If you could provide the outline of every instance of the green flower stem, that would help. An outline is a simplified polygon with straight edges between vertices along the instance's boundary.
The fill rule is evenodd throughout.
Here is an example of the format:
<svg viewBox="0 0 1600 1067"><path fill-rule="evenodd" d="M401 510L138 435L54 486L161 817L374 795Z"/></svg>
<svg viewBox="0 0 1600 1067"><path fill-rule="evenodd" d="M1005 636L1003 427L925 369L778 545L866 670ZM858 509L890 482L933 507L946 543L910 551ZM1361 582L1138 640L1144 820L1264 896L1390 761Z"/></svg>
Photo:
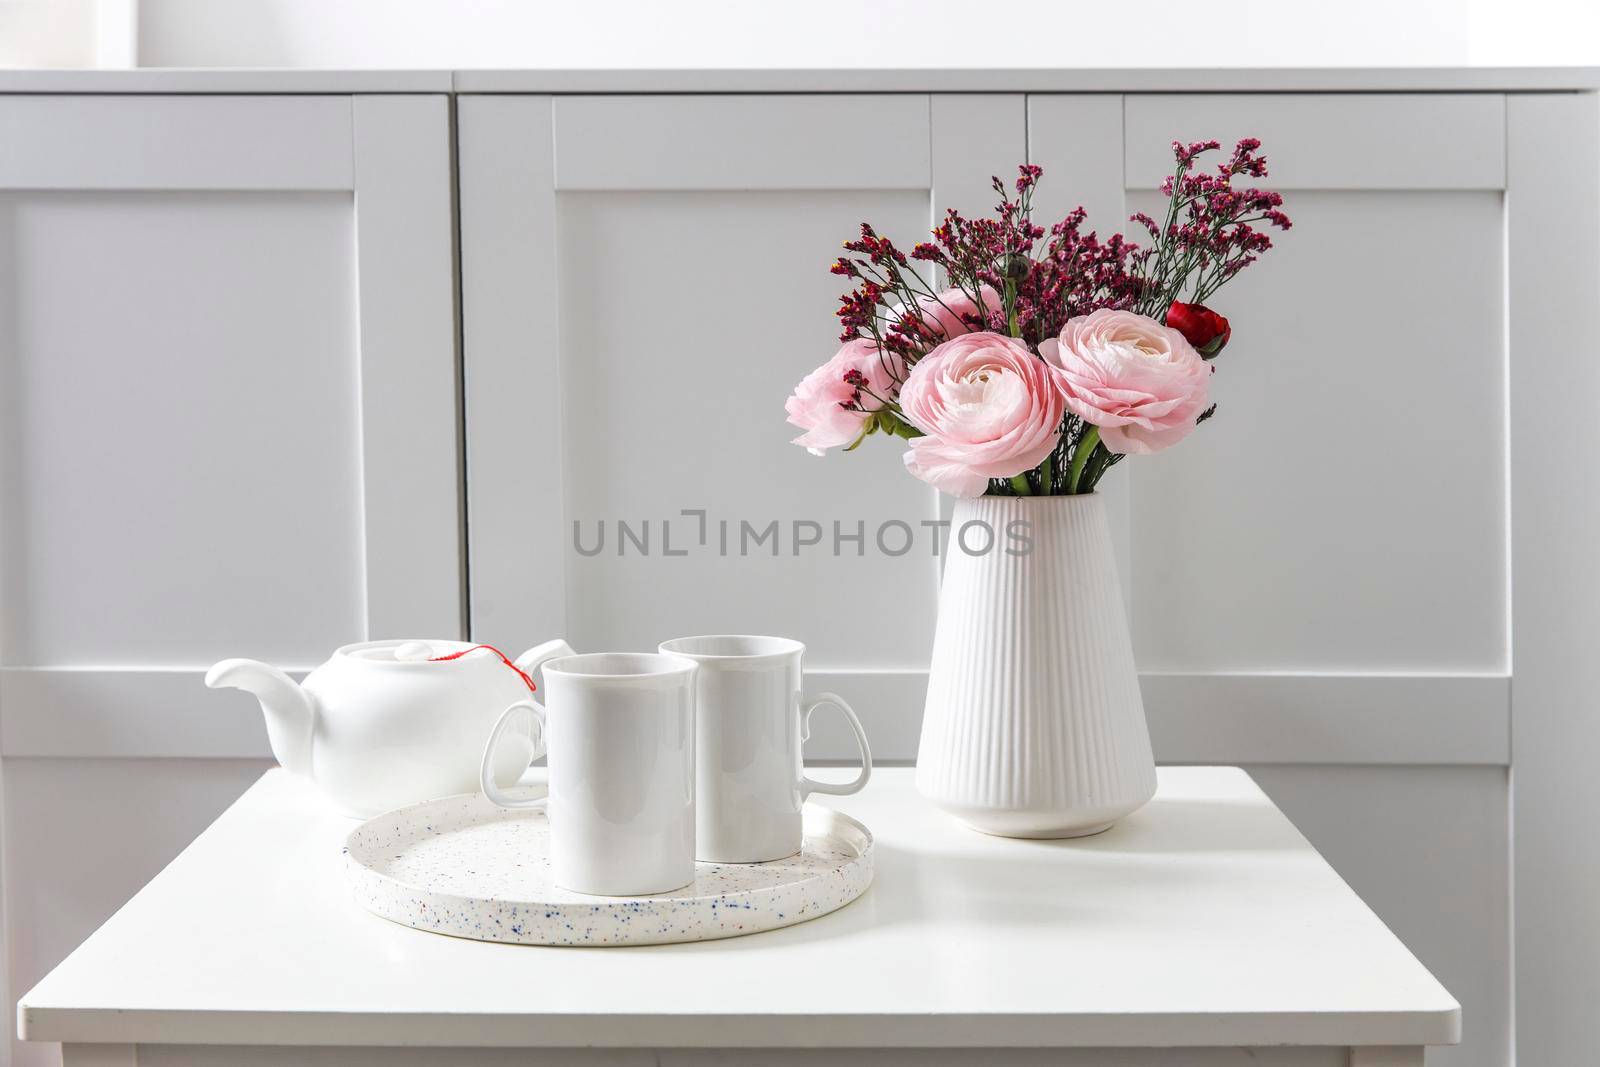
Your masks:
<svg viewBox="0 0 1600 1067"><path fill-rule="evenodd" d="M887 418L882 421L887 422L889 431L895 436L908 441L914 440L925 435L921 431L899 418Z"/></svg>
<svg viewBox="0 0 1600 1067"><path fill-rule="evenodd" d="M1033 495L1027 481L1026 472L1014 476L1010 479L1010 483L1014 491L1020 496L1026 496Z"/></svg>
<svg viewBox="0 0 1600 1067"><path fill-rule="evenodd" d="M1075 494L1079 493L1079 481L1090 456L1099 444L1100 438L1098 427L1091 425L1081 438L1075 450L1067 481L1067 494Z"/></svg>

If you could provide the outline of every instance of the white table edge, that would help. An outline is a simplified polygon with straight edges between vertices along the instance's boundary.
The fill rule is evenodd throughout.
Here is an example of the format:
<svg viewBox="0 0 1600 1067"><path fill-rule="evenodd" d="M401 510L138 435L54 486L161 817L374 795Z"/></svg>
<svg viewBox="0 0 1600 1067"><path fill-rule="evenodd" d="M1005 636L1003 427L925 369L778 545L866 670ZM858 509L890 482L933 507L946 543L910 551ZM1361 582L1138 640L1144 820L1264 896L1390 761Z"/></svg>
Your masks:
<svg viewBox="0 0 1600 1067"><path fill-rule="evenodd" d="M934 1015L812 1014L664 1015L570 1014L537 1018L504 1015L295 1012L292 1039L284 1036L281 1012L152 1011L56 1008L23 1003L18 1006L19 1036L30 1041L79 1043L336 1046L595 1048L1099 1048L1248 1047L1262 1046L1349 1047L1358 1033L1361 1046L1429 1046L1457 1044L1461 1033L1460 1006L1432 1011L1339 1014L1292 1012L1229 1017L1211 1042L1196 1035L1218 1021L1204 1014L948 1014Z"/></svg>

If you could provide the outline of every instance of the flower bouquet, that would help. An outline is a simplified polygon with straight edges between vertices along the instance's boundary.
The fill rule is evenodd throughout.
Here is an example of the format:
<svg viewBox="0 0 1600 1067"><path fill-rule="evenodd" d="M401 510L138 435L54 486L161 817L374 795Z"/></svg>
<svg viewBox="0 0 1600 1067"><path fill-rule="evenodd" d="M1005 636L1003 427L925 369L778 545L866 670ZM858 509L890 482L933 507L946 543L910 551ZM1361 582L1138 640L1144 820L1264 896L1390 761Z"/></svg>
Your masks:
<svg viewBox="0 0 1600 1067"><path fill-rule="evenodd" d="M1149 246L1083 231L1082 207L1047 229L1032 222L1030 201L1043 169L1021 165L1012 196L998 177L993 185L1002 198L994 218L968 219L951 209L932 237L905 253L866 223L831 270L856 282L839 307L843 348L803 380L787 403L789 421L804 431L795 441L819 455L834 446L852 450L878 432L909 440L905 463L911 474L956 497L1090 493L1107 470L1127 455L1154 453L1179 442L1210 416L1211 363L1232 337L1229 321L1206 306L1206 300L1273 245L1263 227L1290 228L1278 192L1234 186L1234 178L1267 175L1259 141L1245 138L1213 172L1196 168L1201 156L1220 148L1217 141L1173 145L1177 165L1165 183L1166 217L1132 216L1150 235Z"/></svg>
<svg viewBox="0 0 1600 1067"><path fill-rule="evenodd" d="M866 223L831 270L855 283L840 304L843 348L801 382L787 403L789 421L804 431L794 441L819 454L881 434L906 440L905 463L912 475L958 498L951 524L917 765L922 794L976 829L1013 837L1067 837L1100 832L1145 803L1155 791L1154 765L1106 520L1095 486L1126 455L1155 453L1181 441L1212 415L1212 363L1232 338L1229 321L1206 306L1219 289L1273 245L1266 230L1290 228L1278 193L1234 184L1268 173L1258 140L1244 139L1211 170L1199 163L1219 142L1174 143L1175 168L1164 184L1165 217L1131 216L1149 234L1147 245L1085 231L1081 207L1047 229L1032 222L1031 203L1042 169L1024 164L1012 190L996 178L997 216L972 220L950 210L931 237L906 254ZM1008 549L994 552L996 528L1006 530ZM987 536L966 537L973 525L987 526Z"/></svg>

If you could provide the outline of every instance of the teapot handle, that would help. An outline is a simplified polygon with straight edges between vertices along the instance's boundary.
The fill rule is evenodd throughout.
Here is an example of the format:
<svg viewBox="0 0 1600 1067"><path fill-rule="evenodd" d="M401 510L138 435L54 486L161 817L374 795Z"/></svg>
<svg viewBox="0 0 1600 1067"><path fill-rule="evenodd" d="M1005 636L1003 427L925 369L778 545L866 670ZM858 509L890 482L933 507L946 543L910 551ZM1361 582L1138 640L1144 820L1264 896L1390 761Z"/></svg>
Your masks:
<svg viewBox="0 0 1600 1067"><path fill-rule="evenodd" d="M531 681L534 673L546 662L552 659L576 654L568 643L558 638L531 648L512 661L513 667ZM516 758L518 775L545 754L542 707L535 701L528 701L527 705L538 709L529 733L517 739L528 748L526 758L519 754ZM485 754L486 761L496 747L509 715L503 715Z"/></svg>
<svg viewBox="0 0 1600 1067"><path fill-rule="evenodd" d="M577 654L564 639L557 638L538 645L524 652L513 661L515 667L530 677L547 661L559 657Z"/></svg>

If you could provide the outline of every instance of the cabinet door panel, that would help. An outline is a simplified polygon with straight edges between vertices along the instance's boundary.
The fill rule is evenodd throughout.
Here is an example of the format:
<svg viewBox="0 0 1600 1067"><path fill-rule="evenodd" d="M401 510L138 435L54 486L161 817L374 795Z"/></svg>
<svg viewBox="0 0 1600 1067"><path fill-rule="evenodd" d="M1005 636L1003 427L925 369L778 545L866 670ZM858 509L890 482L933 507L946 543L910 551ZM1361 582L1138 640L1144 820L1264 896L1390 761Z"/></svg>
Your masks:
<svg viewBox="0 0 1600 1067"><path fill-rule="evenodd" d="M982 211L990 174L1008 172L1025 154L1021 97L823 96L607 98L463 97L460 104L471 607L474 637L518 646L561 632L581 648L647 648L672 635L711 631L778 632L806 640L812 673L874 698L866 712L887 755L904 758L913 751L936 606L938 569L927 522L939 519L936 495L903 471L900 442L870 440L855 454L817 458L792 445L782 406L796 383L838 349L834 308L844 287L827 266L864 219L909 248L947 203ZM809 750L813 756L845 755L829 725Z"/></svg>
<svg viewBox="0 0 1600 1067"><path fill-rule="evenodd" d="M1133 487L1134 619L1141 667L1165 671L1452 672L1506 672L1505 377L1502 196L1487 192L1305 191L1292 194L1293 228L1267 257L1212 300L1235 324L1234 339L1214 365L1213 394L1218 414L1176 449L1126 464ZM1148 212L1157 205L1154 193L1137 193L1129 205ZM1390 254L1395 240L1426 254Z"/></svg>
<svg viewBox="0 0 1600 1067"><path fill-rule="evenodd" d="M1386 762L1459 760L1467 736L1470 761L1505 762L1508 713L1504 101L1501 96L1309 95L1127 96L1120 125L1124 167L1117 193L1090 186L1097 227L1122 228L1130 211L1155 209L1173 142L1260 135L1273 172L1262 184L1289 190L1294 230L1275 236L1276 250L1210 301L1235 324L1233 341L1214 365L1217 416L1175 449L1118 466L1129 497L1128 549L1133 632L1159 757L1200 757L1187 738L1209 737L1203 753L1264 751L1260 723L1276 723L1273 757L1316 761L1318 737L1337 729L1344 757ZM1079 97L1030 96L1030 152L1037 162L1075 166L1086 127L1110 141L1108 107L1087 111ZM1399 713L1361 725L1328 723L1327 708L1375 702Z"/></svg>
<svg viewBox="0 0 1600 1067"><path fill-rule="evenodd" d="M795 634L810 644L813 663L852 668L917 666L930 648L936 595L930 550L887 557L874 544L881 523L930 518L930 492L904 472L895 447L869 440L857 454L816 457L789 443L797 431L782 420L782 401L795 383L838 346L827 314L839 281L819 266L848 217L873 218L884 232L911 237L927 222L927 192L806 192L561 194L558 258L563 279L605 279L604 285L563 285L561 296L563 331L562 405L570 417L564 441L565 506L587 549L602 543L598 554L571 556L568 637L582 648L649 648L670 635L721 631ZM625 269L644 248L665 259L730 256L729 268L694 269L668 285L659 272ZM796 548L795 522L818 524L822 543ZM648 555L623 535L617 524L649 529ZM706 509L706 544L701 546L699 517L683 515L684 509ZM893 611L904 621L885 627L884 613ZM819 535L807 525L799 540Z"/></svg>
<svg viewBox="0 0 1600 1067"><path fill-rule="evenodd" d="M0 195L14 266L13 358L5 362L4 419L12 445L5 518L3 646L12 665L198 665L246 650L281 662L304 663L362 630L360 437L351 206L349 193L42 193ZM261 303L266 292L289 315Z"/></svg>
<svg viewBox="0 0 1600 1067"><path fill-rule="evenodd" d="M204 731L206 755L263 755L260 715L247 701L205 691L198 674L215 659L243 653L306 669L338 645L374 636L459 634L462 612L448 102L444 97L41 97L0 99L0 128L27 150L0 169L0 526L0 753L7 755L120 755L123 734L179 739L192 715L233 716L230 731ZM144 728L90 729L120 716L141 718ZM115 679L85 684L84 671Z"/></svg>

